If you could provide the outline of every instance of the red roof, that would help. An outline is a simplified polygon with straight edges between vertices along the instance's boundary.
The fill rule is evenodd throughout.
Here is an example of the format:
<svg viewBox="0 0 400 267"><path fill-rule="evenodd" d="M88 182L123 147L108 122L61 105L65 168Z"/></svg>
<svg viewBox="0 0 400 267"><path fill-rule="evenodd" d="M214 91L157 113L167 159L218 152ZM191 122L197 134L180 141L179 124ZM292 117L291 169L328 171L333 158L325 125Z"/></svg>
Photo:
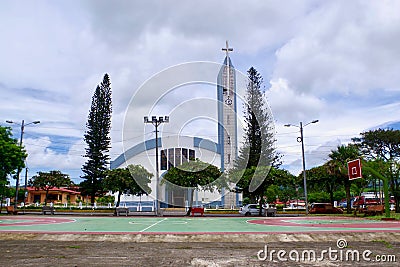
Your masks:
<svg viewBox="0 0 400 267"><path fill-rule="evenodd" d="M54 188L49 189L49 192L53 192L55 191L60 192L64 192L74 194L80 194L80 192L67 189L68 188L58 188L54 187ZM27 190L30 191L45 191L41 188L37 189L34 187L27 187Z"/></svg>

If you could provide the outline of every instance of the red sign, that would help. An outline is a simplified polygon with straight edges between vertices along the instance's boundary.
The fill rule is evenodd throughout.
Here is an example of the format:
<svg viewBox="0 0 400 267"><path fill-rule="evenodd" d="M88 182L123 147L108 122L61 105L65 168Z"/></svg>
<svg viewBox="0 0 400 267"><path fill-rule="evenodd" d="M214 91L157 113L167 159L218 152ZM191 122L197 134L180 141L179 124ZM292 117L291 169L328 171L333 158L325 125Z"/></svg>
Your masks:
<svg viewBox="0 0 400 267"><path fill-rule="evenodd" d="M348 172L349 180L358 179L358 178L362 178L361 162L360 159L356 159L358 160L355 160L348 162Z"/></svg>

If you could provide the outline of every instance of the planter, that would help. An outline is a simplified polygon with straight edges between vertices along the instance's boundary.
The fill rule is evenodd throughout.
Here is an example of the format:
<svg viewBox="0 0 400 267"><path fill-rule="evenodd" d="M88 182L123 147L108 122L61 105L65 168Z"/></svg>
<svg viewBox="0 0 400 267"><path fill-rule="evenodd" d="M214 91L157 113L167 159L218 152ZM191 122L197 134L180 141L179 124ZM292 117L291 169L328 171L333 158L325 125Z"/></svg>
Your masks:
<svg viewBox="0 0 400 267"><path fill-rule="evenodd" d="M381 218L382 221L395 221L395 218Z"/></svg>

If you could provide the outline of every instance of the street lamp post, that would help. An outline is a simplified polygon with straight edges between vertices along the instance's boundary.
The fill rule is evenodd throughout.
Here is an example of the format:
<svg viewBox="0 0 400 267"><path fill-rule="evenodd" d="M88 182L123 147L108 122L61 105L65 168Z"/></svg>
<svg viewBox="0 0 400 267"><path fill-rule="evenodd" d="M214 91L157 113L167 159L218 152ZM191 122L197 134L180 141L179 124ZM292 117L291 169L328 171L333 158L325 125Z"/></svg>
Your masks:
<svg viewBox="0 0 400 267"><path fill-rule="evenodd" d="M300 122L300 126L289 124L283 125L286 127L295 126L293 127L298 127L300 130L300 137L296 140L299 142L301 142L302 146L302 159L303 173L303 177L304 191L305 201L306 215L310 214L309 213L308 204L307 186L306 175L305 160L304 143L303 132L303 128L312 123L316 123L320 120L314 120L308 123L303 126L302 122Z"/></svg>
<svg viewBox="0 0 400 267"><path fill-rule="evenodd" d="M25 125L26 126L33 124L37 124L41 122L39 121L35 121L25 124L25 122L23 119L21 124L15 122L10 120L7 120L6 122L11 124L15 124L20 126L21 128L20 138L19 145L22 148L23 137ZM19 187L19 183L21 168L18 168L17 172L16 185L16 191L15 196L14 209L17 210L18 194Z"/></svg>
<svg viewBox="0 0 400 267"><path fill-rule="evenodd" d="M156 156L155 154L156 160L156 214L157 216L161 216L160 211L159 184L159 168L158 163L159 159L158 158L158 126L163 123L168 123L169 121L169 116L163 116L165 117L160 116L157 120L157 116L152 116L150 121L148 116L144 116L144 123L150 123L154 125L155 126L156 142Z"/></svg>

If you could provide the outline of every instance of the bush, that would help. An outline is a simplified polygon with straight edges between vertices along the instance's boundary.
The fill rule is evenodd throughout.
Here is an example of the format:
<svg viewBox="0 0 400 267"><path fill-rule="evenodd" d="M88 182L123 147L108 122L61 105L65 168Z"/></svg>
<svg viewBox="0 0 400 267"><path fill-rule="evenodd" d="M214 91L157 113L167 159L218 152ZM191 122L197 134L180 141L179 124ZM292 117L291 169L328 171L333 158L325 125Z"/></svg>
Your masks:
<svg viewBox="0 0 400 267"><path fill-rule="evenodd" d="M242 203L243 207L244 206L248 204L252 204L250 202L250 199L247 197L244 197Z"/></svg>
<svg viewBox="0 0 400 267"><path fill-rule="evenodd" d="M330 201L330 195L326 192L316 192L314 193L309 193L308 196L308 202L311 203L318 202L325 203L329 203Z"/></svg>
<svg viewBox="0 0 400 267"><path fill-rule="evenodd" d="M346 194L344 190L340 190L342 191L338 191L334 192L334 196L333 194L334 200L341 201L342 199L346 199Z"/></svg>
<svg viewBox="0 0 400 267"><path fill-rule="evenodd" d="M112 205L115 201L115 197L113 196L101 196L103 197L99 197L96 201L98 206L99 205L105 205L105 207L108 203L112 203Z"/></svg>

